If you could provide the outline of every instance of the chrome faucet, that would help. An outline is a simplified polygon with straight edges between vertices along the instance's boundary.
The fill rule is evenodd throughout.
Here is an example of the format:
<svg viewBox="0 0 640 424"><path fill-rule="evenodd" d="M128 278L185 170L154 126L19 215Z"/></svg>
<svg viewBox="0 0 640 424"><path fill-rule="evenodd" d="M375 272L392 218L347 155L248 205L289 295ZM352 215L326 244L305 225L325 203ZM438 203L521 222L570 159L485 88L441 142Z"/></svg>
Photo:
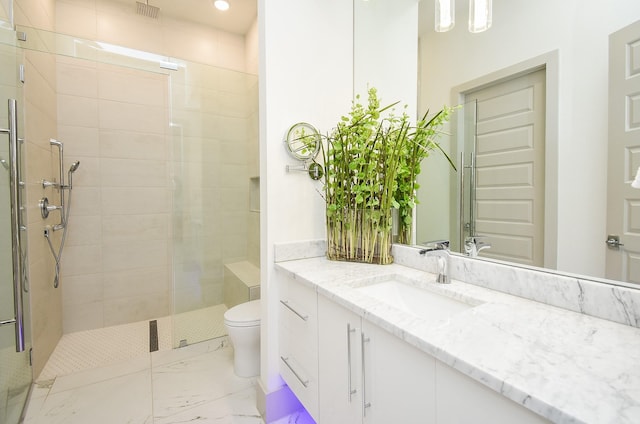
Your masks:
<svg viewBox="0 0 640 424"><path fill-rule="evenodd" d="M491 248L491 244L479 240L486 237L482 236L467 236L465 240L464 246L466 255L470 257L477 257L480 251Z"/></svg>
<svg viewBox="0 0 640 424"><path fill-rule="evenodd" d="M450 278L448 272L449 252L450 254L449 246L450 242L447 240L426 243L427 248L420 250L420 255L432 256L436 256L438 267L438 275L436 281L437 283L446 284L450 284Z"/></svg>

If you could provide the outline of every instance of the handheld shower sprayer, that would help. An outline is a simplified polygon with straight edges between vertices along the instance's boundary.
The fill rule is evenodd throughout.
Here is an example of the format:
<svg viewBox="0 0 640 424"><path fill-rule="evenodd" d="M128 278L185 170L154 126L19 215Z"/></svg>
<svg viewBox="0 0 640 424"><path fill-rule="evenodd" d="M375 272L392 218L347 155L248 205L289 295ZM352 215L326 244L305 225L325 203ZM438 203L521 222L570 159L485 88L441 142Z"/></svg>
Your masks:
<svg viewBox="0 0 640 424"><path fill-rule="evenodd" d="M73 185L72 181L72 174L77 171L80 165L80 161L76 161L74 162L73 162L69 169L68 174L68 183L67 187L70 191L71 190Z"/></svg>

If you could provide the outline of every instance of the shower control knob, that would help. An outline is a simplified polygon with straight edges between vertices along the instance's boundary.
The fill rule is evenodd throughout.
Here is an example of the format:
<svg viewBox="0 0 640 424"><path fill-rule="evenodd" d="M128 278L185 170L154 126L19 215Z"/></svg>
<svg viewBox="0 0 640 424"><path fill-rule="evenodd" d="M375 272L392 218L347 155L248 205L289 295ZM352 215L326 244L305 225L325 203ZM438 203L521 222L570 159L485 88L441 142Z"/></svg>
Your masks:
<svg viewBox="0 0 640 424"><path fill-rule="evenodd" d="M43 219L44 219L48 218L49 212L48 203L48 199L47 197L43 197L39 202L39 207L41 211L41 215Z"/></svg>

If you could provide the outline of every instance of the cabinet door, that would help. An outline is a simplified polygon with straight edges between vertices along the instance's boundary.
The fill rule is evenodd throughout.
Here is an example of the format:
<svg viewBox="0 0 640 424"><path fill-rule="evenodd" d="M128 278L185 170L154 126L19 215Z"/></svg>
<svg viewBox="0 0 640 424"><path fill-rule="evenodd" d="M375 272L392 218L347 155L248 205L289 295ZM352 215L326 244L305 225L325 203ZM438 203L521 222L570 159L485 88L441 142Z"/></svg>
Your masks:
<svg viewBox="0 0 640 424"><path fill-rule="evenodd" d="M495 424L540 424L550 422L498 393L442 363L438 362L436 367L438 386L437 398L438 424L490 423Z"/></svg>
<svg viewBox="0 0 640 424"><path fill-rule="evenodd" d="M283 277L280 282L279 339L280 365L280 373L287 384L314 419L318 419L318 369L317 310L317 295L315 291L289 278Z"/></svg>
<svg viewBox="0 0 640 424"><path fill-rule="evenodd" d="M436 424L435 395L435 359L386 331L366 321L363 321L364 353L364 372L363 376L364 392L364 423L369 424L385 424L392 423L415 424Z"/></svg>
<svg viewBox="0 0 640 424"><path fill-rule="evenodd" d="M319 424L354 424L362 421L361 365L361 344L360 317L354 314L323 296L318 296L318 310L319 326L318 330L319 350L319 373L320 377L319 398Z"/></svg>

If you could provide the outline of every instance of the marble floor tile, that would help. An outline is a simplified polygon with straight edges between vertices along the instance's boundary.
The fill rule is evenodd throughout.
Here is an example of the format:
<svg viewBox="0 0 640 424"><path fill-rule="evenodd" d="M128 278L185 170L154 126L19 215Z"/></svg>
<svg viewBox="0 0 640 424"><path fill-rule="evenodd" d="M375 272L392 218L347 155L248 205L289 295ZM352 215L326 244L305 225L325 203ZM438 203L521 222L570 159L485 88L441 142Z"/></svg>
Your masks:
<svg viewBox="0 0 640 424"><path fill-rule="evenodd" d="M56 378L54 383L51 388L50 394L53 394L89 385L118 377L124 376L146 370L150 370L151 366L150 355L140 357L103 367L85 370Z"/></svg>
<svg viewBox="0 0 640 424"><path fill-rule="evenodd" d="M267 424L316 424L312 417L305 411L300 411L271 422Z"/></svg>
<svg viewBox="0 0 640 424"><path fill-rule="evenodd" d="M66 390L56 391L56 382L37 412L28 417L28 424L112 424L116 423L153 424L152 408L151 383L151 371L145 370Z"/></svg>
<svg viewBox="0 0 640 424"><path fill-rule="evenodd" d="M180 348L168 350L162 350L151 353L152 366L155 368L171 363L192 358L196 356L211 352L225 348L230 348L230 343L227 336L197 343Z"/></svg>
<svg viewBox="0 0 640 424"><path fill-rule="evenodd" d="M154 424L172 424L196 422L200 424L264 424L256 408L256 392L254 386L234 394L215 400L209 402L205 402L197 406L190 408L167 417L159 418L154 418Z"/></svg>
<svg viewBox="0 0 640 424"><path fill-rule="evenodd" d="M255 386L255 379L237 377L233 371L233 349L229 347L223 347L217 350L211 351L156 367L153 367L152 376L154 415L157 419L171 416L186 410L242 391Z"/></svg>

